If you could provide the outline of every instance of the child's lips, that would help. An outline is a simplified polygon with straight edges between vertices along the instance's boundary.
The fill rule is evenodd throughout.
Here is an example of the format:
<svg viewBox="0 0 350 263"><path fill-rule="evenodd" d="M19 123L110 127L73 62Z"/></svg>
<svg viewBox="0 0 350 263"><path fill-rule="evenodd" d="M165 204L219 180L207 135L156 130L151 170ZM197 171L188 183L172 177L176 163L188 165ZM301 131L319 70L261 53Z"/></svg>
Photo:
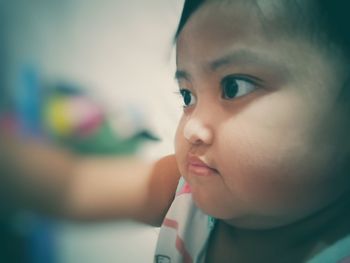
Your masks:
<svg viewBox="0 0 350 263"><path fill-rule="evenodd" d="M188 172L194 175L199 176L211 176L219 174L217 173L219 172L215 169L206 164L206 163L196 156L193 155L189 155L187 159L187 164Z"/></svg>

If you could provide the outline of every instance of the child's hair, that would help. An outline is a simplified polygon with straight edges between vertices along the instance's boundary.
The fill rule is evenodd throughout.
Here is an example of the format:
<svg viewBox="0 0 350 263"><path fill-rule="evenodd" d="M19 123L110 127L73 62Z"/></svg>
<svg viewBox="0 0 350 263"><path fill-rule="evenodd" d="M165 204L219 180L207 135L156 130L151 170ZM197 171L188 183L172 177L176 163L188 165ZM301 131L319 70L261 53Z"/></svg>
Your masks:
<svg viewBox="0 0 350 263"><path fill-rule="evenodd" d="M349 13L350 7L350 2L346 0L280 0L285 2L284 6L293 7L298 12L293 12L293 16L299 14L299 18L305 18L314 20L310 23L314 25L318 25L317 29L327 34L328 38L343 46L345 50L350 50L350 29L349 25L350 21ZM208 2L208 0L185 0L183 9L178 27L176 32L175 39L177 38L186 23L191 16L203 3ZM251 0L255 5L259 6L259 0ZM305 7L310 7L307 12L305 12ZM229 0L217 0L224 2L229 2ZM288 9L289 13L292 10ZM311 9L313 13L310 13Z"/></svg>
<svg viewBox="0 0 350 263"><path fill-rule="evenodd" d="M317 32L319 36L325 37L331 42L339 45L350 60L350 18L349 14L350 8L350 2L346 0L279 0L284 2L284 6L287 7L288 13L294 16L293 22L301 21L305 24L309 26L308 30ZM208 0L185 0L183 9L178 27L175 36L175 40L176 40L190 17L203 3L208 2ZM253 4L259 7L259 0L251 0ZM228 0L218 0L216 1L231 2Z"/></svg>

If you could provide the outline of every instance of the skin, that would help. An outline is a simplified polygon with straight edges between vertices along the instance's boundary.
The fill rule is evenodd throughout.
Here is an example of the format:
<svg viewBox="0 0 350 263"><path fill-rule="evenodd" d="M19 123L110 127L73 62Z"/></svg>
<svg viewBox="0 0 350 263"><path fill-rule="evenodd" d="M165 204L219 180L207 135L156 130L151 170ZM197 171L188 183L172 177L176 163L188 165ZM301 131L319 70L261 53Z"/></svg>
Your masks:
<svg viewBox="0 0 350 263"><path fill-rule="evenodd" d="M225 224L242 229L252 229L261 230L285 227L305 219L331 207L348 194L349 180L345 174L337 171L340 165L336 160L344 159L343 153L349 149L340 149L335 136L342 126L331 117L337 114L336 95L346 78L342 57L337 51L313 41L303 33L287 35L280 25L287 21L279 21L284 14L274 12L273 23L265 28L258 8L250 1L233 1L227 2L209 1L193 14L180 34L177 44L177 74L180 90L184 89L190 91L193 96L190 106L185 107L176 135L176 156L180 172L192 187L194 201L203 211L222 220ZM223 99L221 80L229 75L243 75L251 80L258 80L252 91L233 99ZM197 176L188 169L188 155L198 157L216 171L210 176ZM268 11L269 5L264 5L265 11Z"/></svg>

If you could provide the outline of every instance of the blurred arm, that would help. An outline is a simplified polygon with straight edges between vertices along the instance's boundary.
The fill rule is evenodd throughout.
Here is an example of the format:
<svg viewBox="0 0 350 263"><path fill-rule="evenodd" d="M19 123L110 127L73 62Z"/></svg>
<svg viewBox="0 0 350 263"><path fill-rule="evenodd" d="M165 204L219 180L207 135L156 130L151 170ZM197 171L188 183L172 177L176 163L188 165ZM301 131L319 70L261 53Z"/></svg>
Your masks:
<svg viewBox="0 0 350 263"><path fill-rule="evenodd" d="M149 163L134 157L115 157L111 158L103 157L83 157L77 156L64 149L38 142L31 141L19 142L11 138L0 138L0 188L1 202L5 201L8 207L23 207L56 216L85 220L94 220L128 218L155 225L160 224L173 198L180 175L173 155L165 157L153 163Z"/></svg>

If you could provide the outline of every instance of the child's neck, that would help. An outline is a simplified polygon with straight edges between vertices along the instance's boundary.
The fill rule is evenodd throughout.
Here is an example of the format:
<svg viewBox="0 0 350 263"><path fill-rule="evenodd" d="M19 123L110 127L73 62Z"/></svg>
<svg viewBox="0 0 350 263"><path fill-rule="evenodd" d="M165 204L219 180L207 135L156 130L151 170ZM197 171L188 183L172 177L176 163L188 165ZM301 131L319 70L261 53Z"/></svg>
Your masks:
<svg viewBox="0 0 350 263"><path fill-rule="evenodd" d="M229 225L221 221L219 221L210 241L208 255L208 259L212 256L217 257L213 253L217 252L222 257L226 257L230 263L234 259L238 262L304 262L311 257L341 238L350 233L350 195L348 195L341 198L326 208L304 219L290 225L282 227L266 230L252 230L236 228ZM225 262L225 258L220 258L220 262ZM285 261L280 259L287 259Z"/></svg>

